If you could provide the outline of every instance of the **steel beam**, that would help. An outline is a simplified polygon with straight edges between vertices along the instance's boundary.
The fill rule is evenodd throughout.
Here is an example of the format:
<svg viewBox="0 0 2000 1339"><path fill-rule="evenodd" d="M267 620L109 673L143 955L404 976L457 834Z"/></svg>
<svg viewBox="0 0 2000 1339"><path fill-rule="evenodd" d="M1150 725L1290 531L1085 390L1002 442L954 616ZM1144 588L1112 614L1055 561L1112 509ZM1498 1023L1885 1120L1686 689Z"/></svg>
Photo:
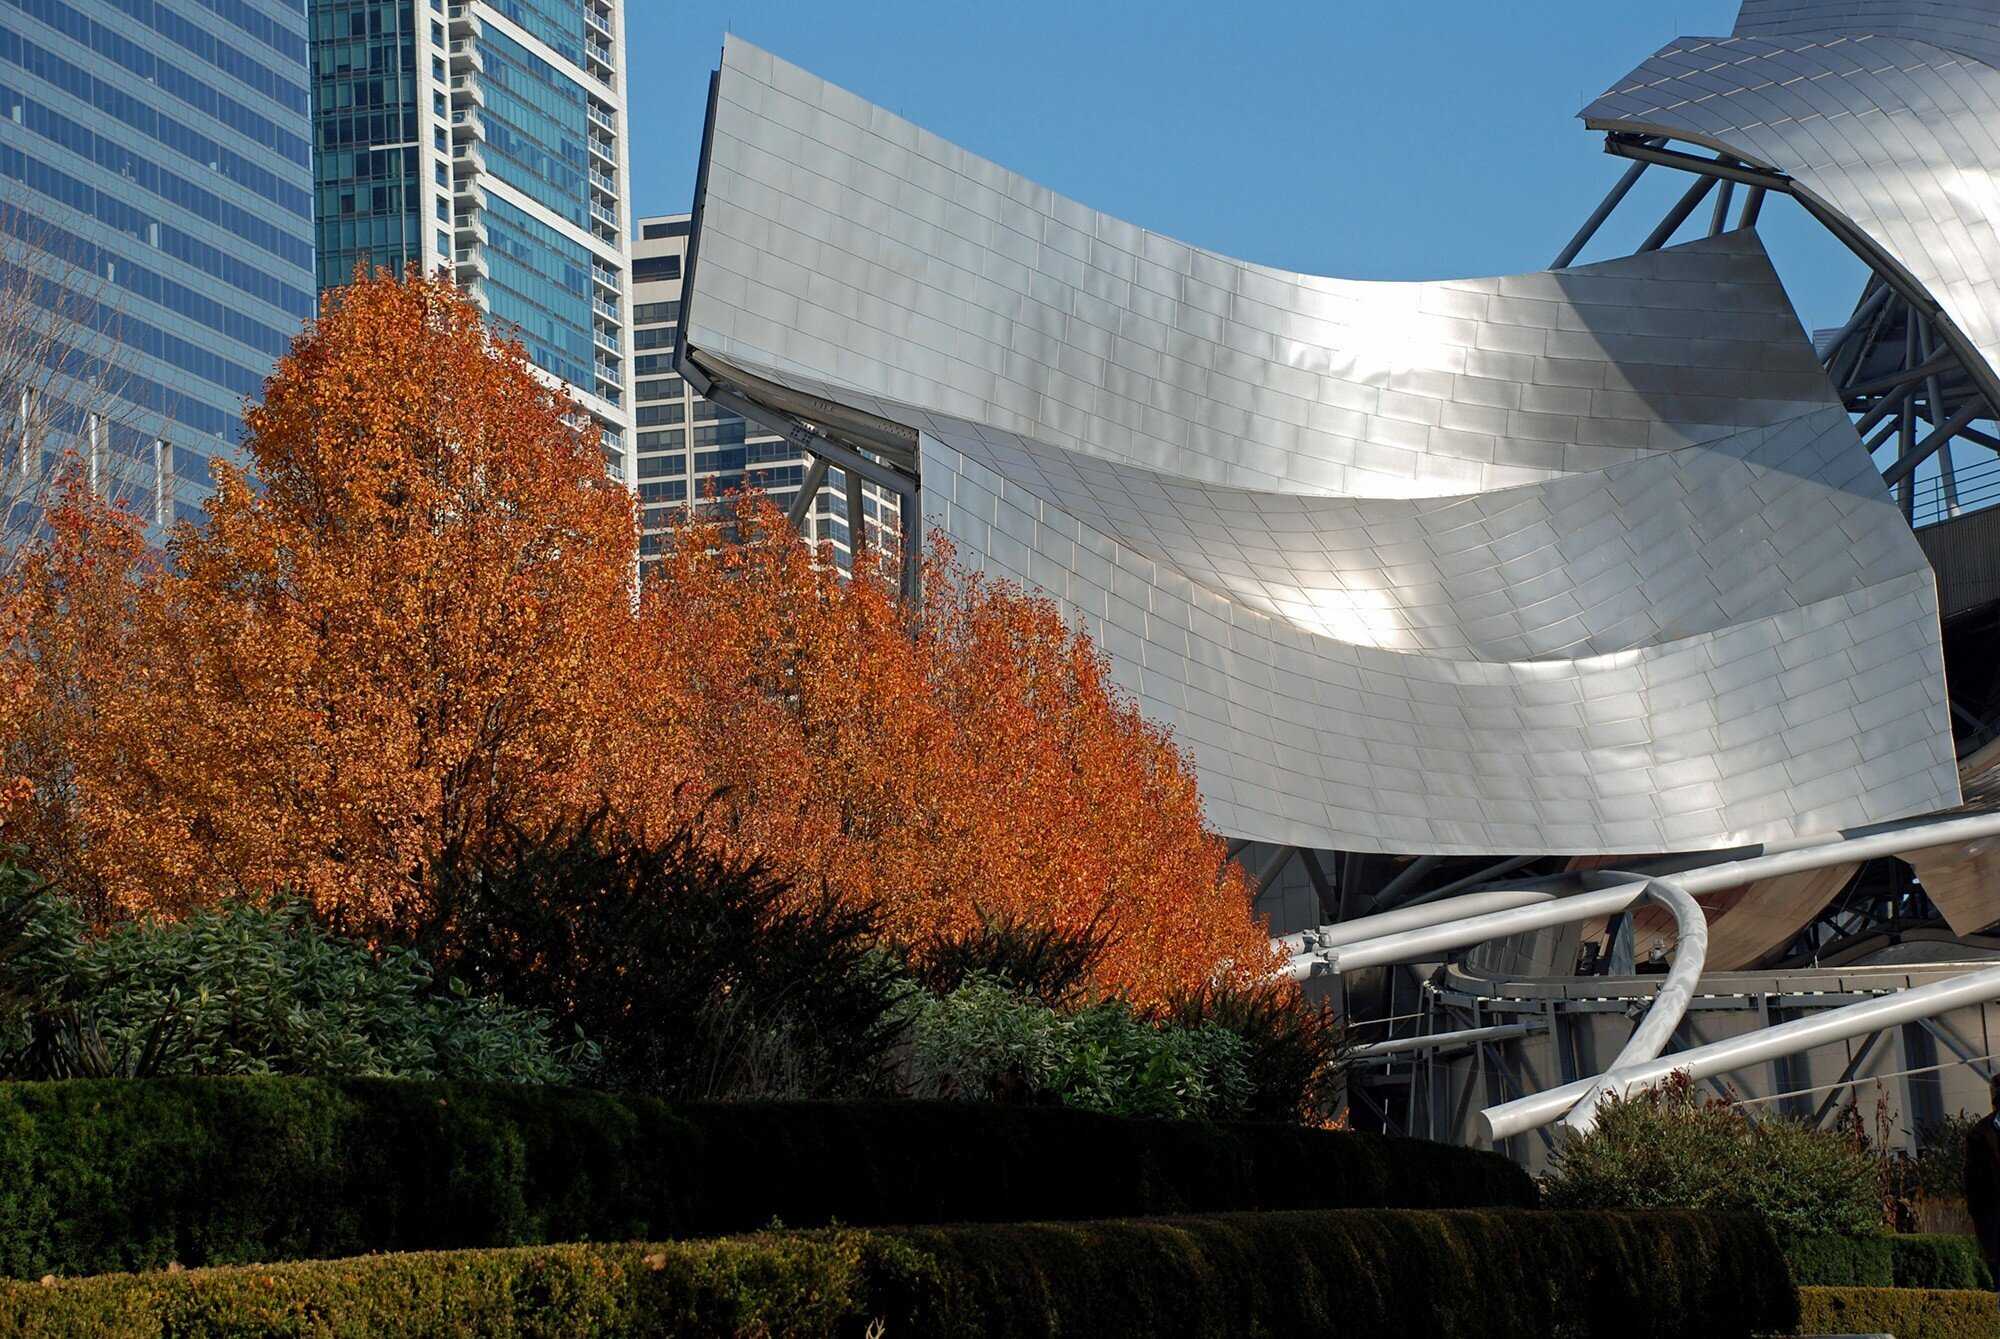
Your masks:
<svg viewBox="0 0 2000 1339"><path fill-rule="evenodd" d="M1643 254L1659 250L1666 245L1708 194L1714 189L1718 178L1705 175L1699 178L1670 210L1661 222L1638 248L1636 254Z"/></svg>
<svg viewBox="0 0 2000 1339"><path fill-rule="evenodd" d="M1541 1032L1542 1024L1505 1024L1465 1029L1400 1038L1358 1047L1349 1052L1349 1059L1363 1059L1381 1057L1525 1037Z"/></svg>
<svg viewBox="0 0 2000 1339"><path fill-rule="evenodd" d="M788 512L787 519L793 530L802 534L813 503L826 480L828 467L824 457L813 454L799 492Z"/></svg>
<svg viewBox="0 0 2000 1339"><path fill-rule="evenodd" d="M1634 162L1627 170L1548 268L1563 269L1570 265L1627 195L1647 169L1648 163Z"/></svg>
<svg viewBox="0 0 2000 1339"><path fill-rule="evenodd" d="M1375 914L1288 935L1274 940L1275 946L1296 953L1323 950L1391 934L1438 925L1476 915L1554 901L1555 895L1546 891L1513 889L1474 893L1442 901Z"/></svg>
<svg viewBox="0 0 2000 1339"><path fill-rule="evenodd" d="M1984 402L1976 397L1962 406L1944 423L1939 425L1914 446L1907 449L1883 474L1885 485L1895 486L1908 478L1922 461L1960 430L1982 414L1985 409Z"/></svg>

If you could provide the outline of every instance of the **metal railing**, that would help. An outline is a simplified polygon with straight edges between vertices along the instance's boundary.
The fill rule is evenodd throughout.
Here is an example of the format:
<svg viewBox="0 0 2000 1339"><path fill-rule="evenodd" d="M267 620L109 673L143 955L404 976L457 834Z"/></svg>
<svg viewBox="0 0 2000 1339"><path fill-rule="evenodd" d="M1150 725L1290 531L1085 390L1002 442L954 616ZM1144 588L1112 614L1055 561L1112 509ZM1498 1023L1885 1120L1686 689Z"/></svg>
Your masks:
<svg viewBox="0 0 2000 1339"><path fill-rule="evenodd" d="M1957 466L1954 472L1956 509L1951 506L1941 477L1930 477L1913 484L1912 526L1922 528L2000 504L2000 456Z"/></svg>

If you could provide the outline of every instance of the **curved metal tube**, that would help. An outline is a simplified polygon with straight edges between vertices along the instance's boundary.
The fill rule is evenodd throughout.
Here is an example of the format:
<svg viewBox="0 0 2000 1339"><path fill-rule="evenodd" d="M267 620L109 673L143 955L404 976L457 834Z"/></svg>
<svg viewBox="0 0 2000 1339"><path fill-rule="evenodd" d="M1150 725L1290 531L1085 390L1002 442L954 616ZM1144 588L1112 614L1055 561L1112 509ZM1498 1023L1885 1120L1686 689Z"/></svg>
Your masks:
<svg viewBox="0 0 2000 1339"><path fill-rule="evenodd" d="M1645 880L1634 880L1609 888L1457 920L1450 923L1371 938L1327 953L1324 958L1332 972L1349 972L1360 968L1433 959L1458 949L1497 939L1621 912L1643 897L1646 886Z"/></svg>
<svg viewBox="0 0 2000 1339"><path fill-rule="evenodd" d="M1704 968L1708 944L1708 929L1704 911L1691 895L1671 880L1655 877L1646 884L1645 898L1667 908L1674 916L1679 934L1673 964L1641 1022L1613 1062L1559 1122L1562 1128L1576 1135L1594 1128L1599 1105L1611 1092L1620 1091L1627 1071L1658 1057L1671 1040L1692 1001L1694 990Z"/></svg>
<svg viewBox="0 0 2000 1339"><path fill-rule="evenodd" d="M1278 938L1275 944L1295 954L1316 952L1377 937L1454 921L1473 915L1554 900L1554 894L1524 889L1506 889L1470 893L1457 897L1325 925Z"/></svg>
<svg viewBox="0 0 2000 1339"><path fill-rule="evenodd" d="M1683 1071L1696 1081L1970 1005L2000 999L2000 968L1990 968L1946 980L1897 992L1740 1036L1679 1052L1609 1075L1621 1097ZM1487 1139L1496 1141L1551 1123L1584 1097L1599 1080L1585 1079L1483 1109L1480 1117Z"/></svg>

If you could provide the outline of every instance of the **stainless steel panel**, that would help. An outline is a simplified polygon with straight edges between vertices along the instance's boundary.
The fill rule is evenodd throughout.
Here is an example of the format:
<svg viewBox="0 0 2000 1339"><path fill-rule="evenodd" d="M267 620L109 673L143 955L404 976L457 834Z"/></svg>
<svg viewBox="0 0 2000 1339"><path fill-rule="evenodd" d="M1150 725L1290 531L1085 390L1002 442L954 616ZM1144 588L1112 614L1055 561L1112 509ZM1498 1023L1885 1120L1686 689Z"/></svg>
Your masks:
<svg viewBox="0 0 2000 1339"><path fill-rule="evenodd" d="M1931 574L1826 382L1754 234L1734 234L1574 271L1429 283L1367 283L1288 273L1215 255L1104 217L932 138L731 37L726 44L697 265L686 311L690 344L765 378L900 422L920 432L925 519L950 533L967 562L1050 593L1100 642L1119 683L1191 750L1214 824L1229 835L1310 847L1399 852L1611 852L1726 846L1907 815L1956 802Z"/></svg>

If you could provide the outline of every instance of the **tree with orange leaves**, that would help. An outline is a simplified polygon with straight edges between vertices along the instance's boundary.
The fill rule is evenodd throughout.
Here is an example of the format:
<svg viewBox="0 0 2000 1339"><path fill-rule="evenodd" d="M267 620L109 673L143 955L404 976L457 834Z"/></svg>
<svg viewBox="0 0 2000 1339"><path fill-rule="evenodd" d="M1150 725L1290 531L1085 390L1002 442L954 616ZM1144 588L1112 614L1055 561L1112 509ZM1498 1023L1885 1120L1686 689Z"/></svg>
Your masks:
<svg viewBox="0 0 2000 1339"><path fill-rule="evenodd" d="M915 947L968 933L983 916L1106 934L1099 984L1150 1006L1219 978L1251 980L1271 966L1267 933L1252 915L1243 875L1204 824L1188 760L1111 684L1103 655L1067 625L1052 602L959 568L946 545L933 541L922 607L911 617L897 603L891 581L873 573L845 579L805 549L768 502L743 505L745 540L729 545L714 528L687 528L648 583L641 613L645 731L672 767L722 789L739 838L801 883L877 907L886 931ZM636 813L672 794L625 796Z"/></svg>
<svg viewBox="0 0 2000 1339"><path fill-rule="evenodd" d="M128 750L139 741L123 726L147 690L152 662L142 634L142 611L159 570L137 519L94 494L82 463L73 456L64 459L49 494L41 540L23 546L0 579L0 620L6 624L5 652L0 659L0 748L4 748L4 831L37 853L39 872L71 890L92 909L101 909L128 839L117 804L107 802L101 779L117 775L131 760Z"/></svg>
<svg viewBox="0 0 2000 1339"><path fill-rule="evenodd" d="M249 469L221 469L203 524L177 530L165 565L142 562L135 528L85 497L52 514L52 543L13 603L38 631L23 640L35 730L13 732L12 746L38 796L30 844L105 914L179 913L232 894L302 893L325 919L371 932L436 934L438 874L514 827L535 830L608 807L613 822L639 837L658 836L720 791L713 836L766 858L803 887L876 908L885 934L917 947L966 933L983 917L1106 934L1099 984L1149 1006L1217 980L1259 977L1272 959L1239 871L1204 825L1187 759L1112 686L1103 657L1047 601L960 570L942 547L932 553L921 607L906 610L880 572L846 578L800 543L767 501L748 499L731 525L691 524L635 603L633 500L606 478L596 437L448 282L382 276L331 293L247 415Z"/></svg>
<svg viewBox="0 0 2000 1339"><path fill-rule="evenodd" d="M150 659L167 671L119 726L132 741L120 773L91 779L129 828L105 889L114 909L175 911L224 893L293 889L333 920L390 928L422 915L438 862L474 849L503 822L543 822L591 803L626 736L614 722L620 691L615 649L629 633L635 514L628 494L607 479L596 433L574 427L574 405L535 376L519 344L492 338L479 313L446 280L365 278L330 294L247 414L249 472L220 467L203 526L179 528L140 617Z"/></svg>

